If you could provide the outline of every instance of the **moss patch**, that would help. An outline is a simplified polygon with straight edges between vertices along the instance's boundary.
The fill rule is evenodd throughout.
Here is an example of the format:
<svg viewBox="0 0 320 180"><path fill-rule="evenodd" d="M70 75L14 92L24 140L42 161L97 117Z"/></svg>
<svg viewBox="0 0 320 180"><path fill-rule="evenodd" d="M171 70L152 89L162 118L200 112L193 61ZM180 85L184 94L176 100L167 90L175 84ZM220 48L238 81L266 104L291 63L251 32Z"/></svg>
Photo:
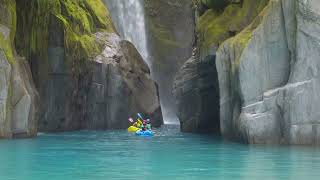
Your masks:
<svg viewBox="0 0 320 180"><path fill-rule="evenodd" d="M232 66L232 74L235 74L238 70L241 62L241 58L243 50L246 48L250 40L251 39L255 29L261 24L265 15L265 11L266 13L268 10L269 4L265 9L260 12L260 13L248 26L235 36L227 40L225 43L229 44L231 50L232 49L234 51L233 53L235 57L235 60L233 65Z"/></svg>
<svg viewBox="0 0 320 180"><path fill-rule="evenodd" d="M219 12L218 10L212 9L207 10L199 19L197 23L197 31L199 35L199 44L202 54L208 52L211 47L214 46L218 47L220 44L228 38L233 36L237 34L247 26L262 10L265 7L269 0L262 0L258 1L254 0L244 0L243 4L231 4L226 7L223 12Z"/></svg>
<svg viewBox="0 0 320 180"><path fill-rule="evenodd" d="M53 31L49 26L50 21L57 21L57 24L61 24L64 32L64 46L67 59L71 61L74 61L78 59L87 59L96 55L96 54L101 52L101 48L95 40L94 33L100 31L114 32L114 28L107 10L101 1L102 0L31 0L27 1L23 0L17 0L19 8L18 14L20 22L18 24L19 28L15 41L18 52L26 57L35 56L39 59L46 60L47 56L48 42L49 36L54 36L48 33Z"/></svg>
<svg viewBox="0 0 320 180"><path fill-rule="evenodd" d="M100 28L101 30L105 30L108 32L115 32L115 28L112 22L111 16L109 12L105 7L101 0L86 0L85 2L84 0L85 7L91 15L97 28Z"/></svg>
<svg viewBox="0 0 320 180"><path fill-rule="evenodd" d="M0 4L1 8L0 10L2 11L0 19L0 24L3 24L4 27L9 28L10 32L9 36L8 37L4 37L4 36L1 32L0 35L0 47L4 52L10 64L14 63L14 56L13 43L15 35L16 29L16 5L15 1L9 0L0 0L1 6Z"/></svg>
<svg viewBox="0 0 320 180"><path fill-rule="evenodd" d="M6 56L10 64L14 63L14 57L12 47L12 43L11 45L10 39L5 39L5 38L0 32L0 47L4 52L4 53Z"/></svg>

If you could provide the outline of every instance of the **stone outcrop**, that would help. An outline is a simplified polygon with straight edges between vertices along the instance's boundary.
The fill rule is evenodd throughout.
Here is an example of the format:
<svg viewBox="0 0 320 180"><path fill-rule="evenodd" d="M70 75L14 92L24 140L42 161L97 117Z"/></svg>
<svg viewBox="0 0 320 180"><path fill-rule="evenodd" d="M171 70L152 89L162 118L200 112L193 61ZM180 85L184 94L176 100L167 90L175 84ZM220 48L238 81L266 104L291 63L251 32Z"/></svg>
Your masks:
<svg viewBox="0 0 320 180"><path fill-rule="evenodd" d="M217 54L217 67L219 79L220 95L221 130L224 136L252 143L313 144L320 144L318 101L320 100L317 92L320 84L318 73L320 49L319 40L320 3L315 0L300 1L270 0L269 4L254 22L235 37L228 40L221 46Z"/></svg>
<svg viewBox="0 0 320 180"><path fill-rule="evenodd" d="M116 34L98 33L96 35L98 39L105 47L102 53L96 57L90 65L91 80L87 97L88 101L86 127L90 129L123 128L128 127L128 117L135 117L137 112L141 112L150 116L153 126L158 127L162 124L162 116L156 84L151 80L149 69L136 49L129 41L121 40Z"/></svg>
<svg viewBox="0 0 320 180"><path fill-rule="evenodd" d="M164 117L169 120L176 117L176 109L174 99L172 93L172 87L175 75L186 60L191 57L194 40L194 31L195 27L193 6L192 1L170 0L145 0L145 15L149 52L152 76L159 85L159 89Z"/></svg>
<svg viewBox="0 0 320 180"><path fill-rule="evenodd" d="M213 133L211 132L220 133L219 108L219 92L218 83L217 79L212 79L212 77L217 77L217 73L215 65L215 56L207 56L207 58L202 61L197 60L194 56L186 62L182 67L176 77L174 82L174 86L173 93L175 96L178 109L178 115L180 122L181 131L185 132L208 133Z"/></svg>
<svg viewBox="0 0 320 180"><path fill-rule="evenodd" d="M15 9L16 5L15 1L1 0L0 3L0 73L0 138L30 137L35 136L37 132L38 108L38 95L33 83L29 66L25 59L17 56L13 44L13 40L15 36L16 15Z"/></svg>
<svg viewBox="0 0 320 180"><path fill-rule="evenodd" d="M28 62L24 58L20 58L16 56L16 62L12 66L12 72L11 81L12 85L11 108L11 129L12 137L16 138L25 137L29 137L36 136L38 128L39 99L39 96L32 79L31 73Z"/></svg>

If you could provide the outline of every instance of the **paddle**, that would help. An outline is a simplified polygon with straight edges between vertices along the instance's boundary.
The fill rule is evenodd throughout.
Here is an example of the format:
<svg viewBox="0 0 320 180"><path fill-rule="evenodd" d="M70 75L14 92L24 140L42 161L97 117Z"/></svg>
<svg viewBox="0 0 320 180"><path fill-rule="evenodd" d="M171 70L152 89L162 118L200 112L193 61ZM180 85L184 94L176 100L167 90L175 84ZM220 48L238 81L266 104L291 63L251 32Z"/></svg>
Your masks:
<svg viewBox="0 0 320 180"><path fill-rule="evenodd" d="M137 115L140 119L144 120L144 119L140 113L137 113Z"/></svg>

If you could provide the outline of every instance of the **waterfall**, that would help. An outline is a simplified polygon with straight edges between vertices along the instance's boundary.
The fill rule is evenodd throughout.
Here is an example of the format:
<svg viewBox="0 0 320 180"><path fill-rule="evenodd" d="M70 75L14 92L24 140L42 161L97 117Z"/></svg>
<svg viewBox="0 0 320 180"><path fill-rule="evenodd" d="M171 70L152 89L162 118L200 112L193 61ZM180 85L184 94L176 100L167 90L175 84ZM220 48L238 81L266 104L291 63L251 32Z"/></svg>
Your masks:
<svg viewBox="0 0 320 180"><path fill-rule="evenodd" d="M147 43L145 23L144 13L143 0L103 0L107 6L110 12L115 26L117 30L121 37L133 43L134 44L146 63L151 67L151 62L150 64L149 57L147 47Z"/></svg>

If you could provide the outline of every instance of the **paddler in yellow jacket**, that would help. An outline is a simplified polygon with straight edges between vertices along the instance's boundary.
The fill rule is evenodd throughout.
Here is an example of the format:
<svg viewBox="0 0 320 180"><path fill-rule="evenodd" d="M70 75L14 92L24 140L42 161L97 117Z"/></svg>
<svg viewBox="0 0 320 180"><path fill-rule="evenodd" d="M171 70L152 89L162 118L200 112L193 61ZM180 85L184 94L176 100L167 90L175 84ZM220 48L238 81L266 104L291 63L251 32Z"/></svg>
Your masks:
<svg viewBox="0 0 320 180"><path fill-rule="evenodd" d="M138 120L132 125L138 128L141 128L142 123L140 119L136 119Z"/></svg>
<svg viewBox="0 0 320 180"><path fill-rule="evenodd" d="M142 123L140 119L137 119L137 121L133 123L133 118L132 120L132 118L129 118L129 121L134 124L131 124L133 125L128 128L128 132L135 132L140 129L141 129L141 127Z"/></svg>

